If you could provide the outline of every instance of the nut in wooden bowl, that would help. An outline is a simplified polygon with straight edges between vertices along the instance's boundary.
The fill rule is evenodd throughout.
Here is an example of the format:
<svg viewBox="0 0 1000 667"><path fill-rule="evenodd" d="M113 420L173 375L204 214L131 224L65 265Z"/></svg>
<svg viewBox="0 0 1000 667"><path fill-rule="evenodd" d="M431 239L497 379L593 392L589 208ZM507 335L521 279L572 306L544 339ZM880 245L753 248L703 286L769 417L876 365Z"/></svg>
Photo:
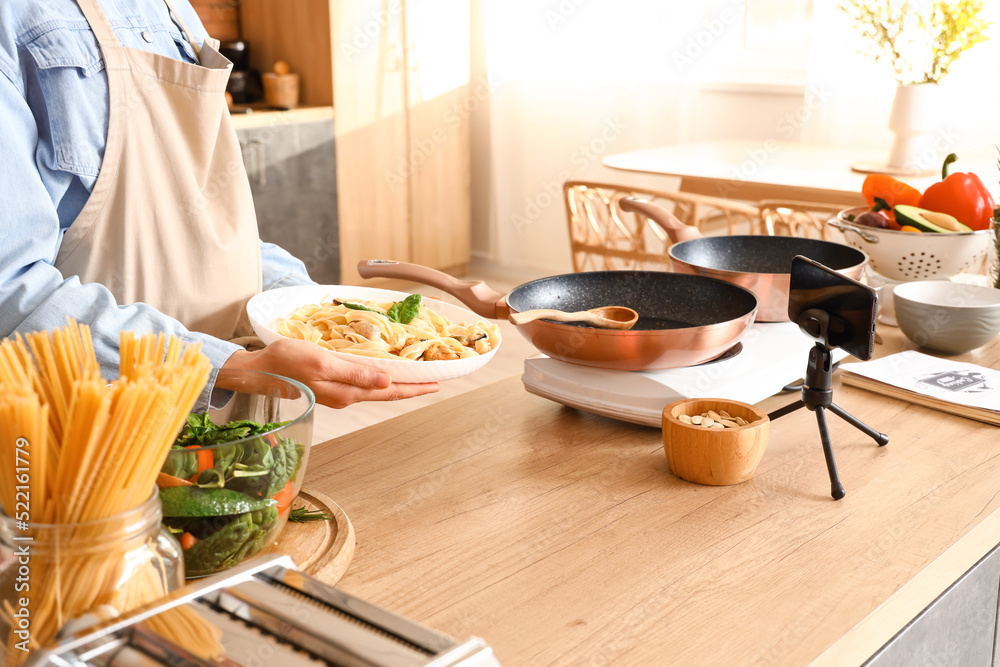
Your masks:
<svg viewBox="0 0 1000 667"><path fill-rule="evenodd" d="M729 485L743 482L751 478L759 463L767 446L770 424L767 414L751 405L733 400L704 398L675 401L663 409L662 434L666 457L671 470L676 476L691 482L709 485Z"/></svg>

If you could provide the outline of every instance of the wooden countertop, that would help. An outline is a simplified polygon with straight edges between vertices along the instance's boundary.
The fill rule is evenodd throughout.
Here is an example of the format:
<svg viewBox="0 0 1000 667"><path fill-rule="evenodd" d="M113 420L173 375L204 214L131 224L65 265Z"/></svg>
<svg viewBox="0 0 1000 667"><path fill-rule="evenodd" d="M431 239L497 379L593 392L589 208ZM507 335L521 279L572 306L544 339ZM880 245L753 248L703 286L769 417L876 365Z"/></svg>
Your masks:
<svg viewBox="0 0 1000 667"><path fill-rule="evenodd" d="M729 487L698 486L670 474L658 429L633 425L571 409L525 392L519 378L511 378L314 447L305 484L331 496L347 513L356 528L357 550L340 588L458 638L484 637L505 667L592 664L653 665L859 665L1000 540L1000 440L994 427L838 385L834 401L891 438L883 449L836 417L828 416L835 454L847 497L833 501L814 415L803 409L774 421L765 455L752 481ZM882 353L912 347L895 328L880 327ZM1000 347L997 342L959 359L997 367ZM761 403L768 411L797 398L788 393Z"/></svg>

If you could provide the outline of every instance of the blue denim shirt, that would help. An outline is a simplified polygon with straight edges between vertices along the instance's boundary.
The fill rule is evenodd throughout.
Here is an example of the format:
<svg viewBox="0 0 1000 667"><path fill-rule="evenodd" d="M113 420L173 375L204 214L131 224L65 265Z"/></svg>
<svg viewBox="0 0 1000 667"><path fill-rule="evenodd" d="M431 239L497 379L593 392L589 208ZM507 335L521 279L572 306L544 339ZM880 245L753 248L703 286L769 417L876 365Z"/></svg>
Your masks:
<svg viewBox="0 0 1000 667"><path fill-rule="evenodd" d="M101 284L81 284L77 276L64 276L53 266L63 236L82 209L94 185L102 163L109 119L109 92L102 56L96 39L75 0L0 0L0 336L63 326L68 315L90 325L104 378L117 377L119 331L160 331L181 336L185 341L200 342L216 369L239 347L231 343L185 329L179 322L143 304L120 306ZM173 20L163 0L99 0L121 44L195 63L191 45ZM311 282L302 263L275 245L261 243L264 289ZM207 36L188 0L172 0L198 44Z"/></svg>

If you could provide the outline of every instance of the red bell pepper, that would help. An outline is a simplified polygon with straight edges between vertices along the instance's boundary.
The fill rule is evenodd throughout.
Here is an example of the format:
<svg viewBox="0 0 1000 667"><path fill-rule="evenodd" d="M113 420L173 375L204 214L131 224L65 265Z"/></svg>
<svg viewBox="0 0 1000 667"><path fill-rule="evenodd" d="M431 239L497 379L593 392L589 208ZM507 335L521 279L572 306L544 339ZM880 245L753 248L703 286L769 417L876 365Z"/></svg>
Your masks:
<svg viewBox="0 0 1000 667"><path fill-rule="evenodd" d="M949 175L950 165L957 160L956 154L949 154L945 160L942 169L942 181L928 187L917 205L923 209L950 214L973 230L989 229L994 203L992 196L976 174L956 172Z"/></svg>

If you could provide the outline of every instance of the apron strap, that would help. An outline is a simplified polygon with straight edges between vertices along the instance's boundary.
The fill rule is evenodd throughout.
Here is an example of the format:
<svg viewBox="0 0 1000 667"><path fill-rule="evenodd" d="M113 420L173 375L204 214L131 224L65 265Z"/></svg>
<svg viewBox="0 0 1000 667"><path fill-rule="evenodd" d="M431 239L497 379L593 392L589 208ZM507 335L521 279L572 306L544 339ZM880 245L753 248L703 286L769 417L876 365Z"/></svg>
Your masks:
<svg viewBox="0 0 1000 667"><path fill-rule="evenodd" d="M105 14L96 0L77 0L78 5L96 37L103 56L104 56L106 69L123 70L128 68L124 52Z"/></svg>
<svg viewBox="0 0 1000 667"><path fill-rule="evenodd" d="M169 10L173 15L188 39L195 54L199 61L201 57L201 48L194 39L192 34L170 0L164 0Z"/></svg>

